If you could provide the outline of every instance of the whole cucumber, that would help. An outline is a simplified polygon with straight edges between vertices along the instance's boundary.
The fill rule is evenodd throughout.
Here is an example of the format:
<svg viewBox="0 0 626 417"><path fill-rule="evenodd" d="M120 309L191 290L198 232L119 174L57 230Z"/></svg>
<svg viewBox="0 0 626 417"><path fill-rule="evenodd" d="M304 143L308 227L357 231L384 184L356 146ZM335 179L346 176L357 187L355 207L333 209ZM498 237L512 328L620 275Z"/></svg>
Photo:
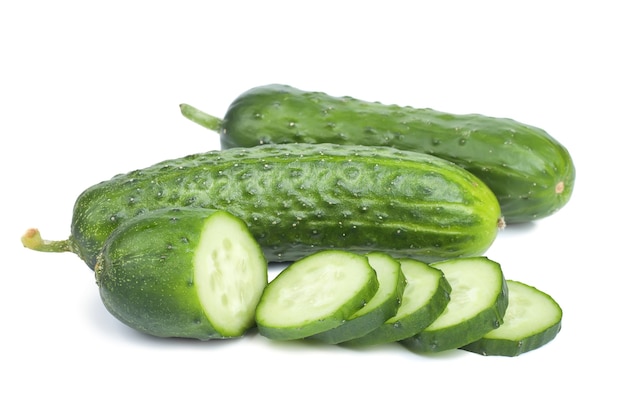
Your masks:
<svg viewBox="0 0 626 417"><path fill-rule="evenodd" d="M542 129L517 122L511 119L489 117L477 114L457 115L425 108L421 109L363 101L349 97L335 97L319 92L309 92L283 85L266 85L245 92L233 101L222 120L186 104L181 105L182 113L191 120L220 133L222 148L243 147L298 142L373 145L387 146L431 154L453 162L473 173L489 186L498 198L506 223L526 222L543 218L556 212L569 201L574 186L575 168L568 150Z"/></svg>
<svg viewBox="0 0 626 417"><path fill-rule="evenodd" d="M322 249L345 249L363 253L379 250L394 255L432 261L483 253L493 242L502 223L499 204L491 190L474 175L452 163L433 156L386 147L292 144L207 152L161 162L149 167L113 177L85 190L75 202L70 238L60 242L43 242L35 230L23 239L27 247L44 251L69 250L76 253L92 268L108 236L120 225L136 216L156 209L176 207L198 207L225 210L243 220L261 246L268 261L292 261Z"/></svg>

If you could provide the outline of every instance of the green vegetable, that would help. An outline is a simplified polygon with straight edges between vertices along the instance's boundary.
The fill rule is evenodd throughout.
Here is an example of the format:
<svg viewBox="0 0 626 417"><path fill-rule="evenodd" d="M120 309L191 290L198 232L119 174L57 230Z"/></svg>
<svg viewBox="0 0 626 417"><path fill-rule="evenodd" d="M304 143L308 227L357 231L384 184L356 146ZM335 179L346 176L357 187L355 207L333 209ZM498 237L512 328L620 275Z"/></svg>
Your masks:
<svg viewBox="0 0 626 417"><path fill-rule="evenodd" d="M338 326L327 331L312 335L311 338L334 344L342 343L348 340L363 336L381 326L386 320L395 315L401 303L402 297L406 284L406 279L401 269L400 263L389 255L379 252L366 254L369 264L375 269L379 285L378 290L372 299L368 301L366 305L360 309Z"/></svg>
<svg viewBox="0 0 626 417"><path fill-rule="evenodd" d="M302 339L337 327L359 310L375 295L379 286L375 270L371 267L366 257L343 251L329 250L319 252L296 261L283 270L266 288L257 307L256 316L257 326L260 334L269 338L279 340Z"/></svg>
<svg viewBox="0 0 626 417"><path fill-rule="evenodd" d="M561 328L562 310L553 298L547 294L535 288L520 282L508 280L509 302L504 318L504 323L499 327L491 331L478 340L461 348L465 350L485 355L514 356L537 349L551 341L556 337Z"/></svg>
<svg viewBox="0 0 626 417"><path fill-rule="evenodd" d="M364 346L395 342L413 335L421 331L433 322L443 312L450 300L450 285L441 271L422 262L411 259L400 259L401 267L406 278L407 284L403 293L401 305L395 315L373 331L361 337L346 341L345 346Z"/></svg>
<svg viewBox="0 0 626 417"><path fill-rule="evenodd" d="M177 207L201 207L228 211L245 222L261 246L268 261L292 261L323 249L343 249L365 254L374 251L381 251L393 256L410 257L430 261L481 254L492 244L501 225L499 204L490 189L469 172L449 162L433 156L383 147L288 144L208 152L161 162L150 167L119 175L86 189L75 201L70 237L63 241L46 241L33 229L23 237L24 246L41 251L71 251L78 254L92 269L107 237L123 223L137 216L157 209Z"/></svg>
<svg viewBox="0 0 626 417"><path fill-rule="evenodd" d="M503 118L494 118L476 114L458 115L427 109L420 109L363 101L348 97L333 97L323 93L302 91L285 85L267 85L249 90L233 100L222 121L186 104L181 105L181 111L188 118L221 134L222 148L242 147L293 142L381 145L431 154L451 161L475 174L494 191L502 208L502 213L507 223L518 223L542 218L554 213L567 203L573 191L575 176L574 164L568 150L542 129Z"/></svg>
<svg viewBox="0 0 626 417"><path fill-rule="evenodd" d="M241 336L254 325L255 308L268 281L267 263L258 244L242 221L223 211L185 208L157 210L134 218L119 226L108 238L96 264L95 273L102 301L110 313L128 326L145 333L162 337L179 337L202 339L225 338Z"/></svg>
<svg viewBox="0 0 626 417"><path fill-rule="evenodd" d="M459 348L479 339L487 333L501 325L508 303L508 292L506 282L499 264L485 257L473 257L443 261L430 265L442 271L451 286L450 301L441 315L422 331L411 337L405 339L400 342L411 350L417 352L438 352L446 350Z"/></svg>

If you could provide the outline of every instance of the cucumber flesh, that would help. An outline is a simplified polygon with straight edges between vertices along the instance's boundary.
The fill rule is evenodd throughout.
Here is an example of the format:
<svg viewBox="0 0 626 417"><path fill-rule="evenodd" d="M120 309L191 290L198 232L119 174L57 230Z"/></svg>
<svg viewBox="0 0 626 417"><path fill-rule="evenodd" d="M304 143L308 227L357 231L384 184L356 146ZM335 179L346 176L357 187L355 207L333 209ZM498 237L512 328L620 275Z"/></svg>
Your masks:
<svg viewBox="0 0 626 417"><path fill-rule="evenodd" d="M267 283L267 264L259 246L242 221L232 221L232 215L226 212L218 212L207 220L204 226L194 259L194 274L200 302L209 320L221 334L232 336L239 335L254 325L254 318L256 306ZM264 280L256 278L265 276Z"/></svg>
<svg viewBox="0 0 626 417"><path fill-rule="evenodd" d="M441 270L452 287L450 300L444 312L424 330L411 337L405 339L400 342L410 350L417 352L437 352L459 348L479 339L487 333L501 325L508 303L508 292L505 279L499 264L485 257L471 257L438 262L430 265L435 268Z"/></svg>
<svg viewBox="0 0 626 417"><path fill-rule="evenodd" d="M366 254L370 264L376 272L379 285L378 290L372 299L343 323L337 327L311 336L312 339L320 340L327 343L336 344L360 337L372 331L381 325L388 319L396 314L401 302L403 292L406 285L406 279L401 269L399 262L389 255L379 252Z"/></svg>
<svg viewBox="0 0 626 417"><path fill-rule="evenodd" d="M464 350L488 356L516 356L538 348L553 340L561 330L562 311L559 305L552 297L536 288L520 282L508 280L507 284L509 292L509 304L504 317L504 323L498 328L489 332L480 339L461 348Z"/></svg>
<svg viewBox="0 0 626 417"><path fill-rule="evenodd" d="M443 274L440 270L431 267L425 263L411 259L399 259L403 273L406 278L406 286L402 296L402 301L396 314L376 329L362 337L350 340L343 344L347 346L368 346L394 342L416 334L425 328L443 312L450 299L450 286Z"/></svg>
<svg viewBox="0 0 626 417"><path fill-rule="evenodd" d="M271 339L282 340L302 339L339 326L367 303L377 292L379 285L375 270L370 265L365 256L338 250L327 250L312 254L292 263L270 282L264 291L256 310L256 323L260 334Z"/></svg>

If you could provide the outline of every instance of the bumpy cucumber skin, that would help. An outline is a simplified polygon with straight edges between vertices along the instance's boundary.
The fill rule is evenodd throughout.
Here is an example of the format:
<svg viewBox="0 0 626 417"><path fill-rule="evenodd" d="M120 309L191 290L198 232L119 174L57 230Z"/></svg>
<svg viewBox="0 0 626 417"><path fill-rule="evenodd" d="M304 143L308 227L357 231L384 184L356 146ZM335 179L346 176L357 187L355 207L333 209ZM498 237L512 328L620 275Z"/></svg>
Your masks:
<svg viewBox="0 0 626 417"><path fill-rule="evenodd" d="M382 147L358 146L287 144L209 152L162 162L147 168L120 175L84 190L75 203L70 240L75 251L92 269L105 240L118 225L142 213L169 207L199 207L226 210L244 221L261 246L268 261L292 261L323 249L345 249L364 254L376 250L392 255L432 261L484 253L497 236L501 210L491 190L470 173L449 162L432 156Z"/></svg>
<svg viewBox="0 0 626 417"><path fill-rule="evenodd" d="M212 211L198 209L163 209L136 217L115 230L105 244L95 268L96 278L102 301L109 312L123 323L139 331L153 336L191 338L203 340L228 338L214 327L205 315L196 291L194 273L194 248L198 246L202 224ZM254 325L253 319L249 327Z"/></svg>
<svg viewBox="0 0 626 417"><path fill-rule="evenodd" d="M238 97L229 107L222 122L221 143L223 148L246 147L268 144L300 142L375 145L387 146L431 154L451 161L470 171L486 183L497 195L506 223L518 223L544 218L561 209L570 199L575 182L575 168L570 154L566 148L543 130L511 119L489 117L477 114L457 115L425 108L421 109L363 101L348 97L334 97L323 93L303 91L284 85L269 85L251 89Z"/></svg>

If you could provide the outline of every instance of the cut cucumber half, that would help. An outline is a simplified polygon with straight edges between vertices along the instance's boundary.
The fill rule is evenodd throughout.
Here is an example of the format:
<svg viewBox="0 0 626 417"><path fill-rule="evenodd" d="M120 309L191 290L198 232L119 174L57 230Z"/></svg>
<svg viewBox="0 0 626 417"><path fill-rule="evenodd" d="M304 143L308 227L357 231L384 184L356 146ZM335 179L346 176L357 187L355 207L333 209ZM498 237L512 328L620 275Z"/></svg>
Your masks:
<svg viewBox="0 0 626 417"><path fill-rule="evenodd" d="M538 348L553 340L561 330L562 310L557 302L549 295L536 288L520 282L507 280L507 284L509 292L509 304L504 317L504 323L498 328L489 332L480 339L461 348L468 351L488 356L516 356Z"/></svg>
<svg viewBox="0 0 626 417"><path fill-rule="evenodd" d="M95 269L96 279L103 303L110 313L124 323L137 330L154 336L204 339L238 337L255 325L254 318L257 304L268 281L267 262L260 247L242 220L225 211L185 208L158 210L141 215L122 224L109 236L98 258Z"/></svg>
<svg viewBox="0 0 626 417"><path fill-rule="evenodd" d="M376 293L379 285L375 270L371 266L365 256L338 250L326 250L304 257L288 266L268 284L257 307L256 322L260 334L271 339L281 340L302 339L339 326L367 303Z"/></svg>
<svg viewBox="0 0 626 417"><path fill-rule="evenodd" d="M366 254L370 264L376 272L379 285L378 290L374 296L364 307L360 309L339 326L324 332L314 334L311 338L333 344L341 343L364 335L372 331L381 325L388 319L396 314L401 302L403 292L406 285L406 281L399 262L389 255L379 252Z"/></svg>
<svg viewBox="0 0 626 417"><path fill-rule="evenodd" d="M416 352L438 352L462 347L481 338L487 333L501 325L508 303L508 294L506 282L499 264L485 257L469 257L452 259L431 264L431 266L442 271L451 286L451 298L445 310L437 319L422 331L400 342L409 349Z"/></svg>
<svg viewBox="0 0 626 417"><path fill-rule="evenodd" d="M402 271L406 279L406 286L403 293L401 303L395 315L387 320L380 326L371 332L361 337L350 340L343 344L347 346L364 346L395 342L413 335L421 331L437 318L444 310L450 299L450 286L443 274L440 270L432 267L420 261L409 259L399 259Z"/></svg>

